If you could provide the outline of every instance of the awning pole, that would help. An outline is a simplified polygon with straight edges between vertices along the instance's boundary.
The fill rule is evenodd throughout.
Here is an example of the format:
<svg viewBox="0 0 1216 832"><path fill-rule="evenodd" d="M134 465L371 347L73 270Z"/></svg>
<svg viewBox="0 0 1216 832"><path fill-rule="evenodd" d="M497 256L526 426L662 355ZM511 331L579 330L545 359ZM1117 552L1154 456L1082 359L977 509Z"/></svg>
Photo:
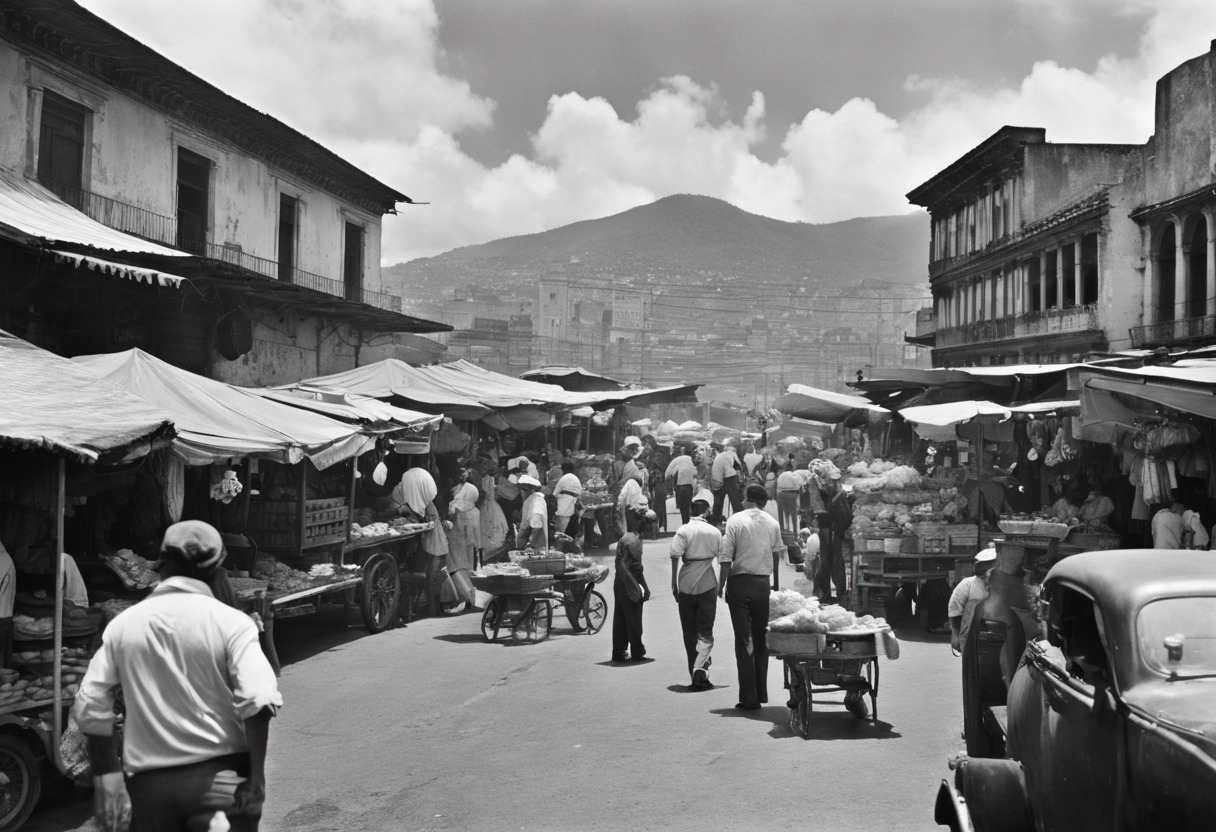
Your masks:
<svg viewBox="0 0 1216 832"><path fill-rule="evenodd" d="M53 698L52 737L52 759L58 771L64 772L64 766L60 753L60 746L63 729L62 694L62 667L64 580L63 555L64 549L65 473L65 458L57 456L57 481L55 492L54 516L55 520L54 545L54 574L53 647L54 653L52 665L53 682L52 687Z"/></svg>
<svg viewBox="0 0 1216 832"><path fill-rule="evenodd" d="M976 420L978 425L978 439L976 457L977 495L977 543L980 551L983 551L983 525L985 505L984 493L982 489L983 477L983 456L984 424L982 418Z"/></svg>

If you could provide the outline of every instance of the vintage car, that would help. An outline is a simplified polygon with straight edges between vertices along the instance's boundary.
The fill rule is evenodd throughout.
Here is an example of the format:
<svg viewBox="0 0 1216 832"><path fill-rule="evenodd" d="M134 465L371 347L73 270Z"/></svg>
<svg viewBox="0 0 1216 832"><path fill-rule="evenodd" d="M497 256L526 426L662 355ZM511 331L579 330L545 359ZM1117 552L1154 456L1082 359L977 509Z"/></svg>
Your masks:
<svg viewBox="0 0 1216 832"><path fill-rule="evenodd" d="M1046 638L1030 640L1009 686L1005 716L1007 759L963 758L956 767L955 783L943 782L936 804L935 821L956 831L1070 832L1147 829L1192 830L1216 828L1216 554L1202 551L1125 550L1082 553L1060 560L1048 574L1038 601Z"/></svg>

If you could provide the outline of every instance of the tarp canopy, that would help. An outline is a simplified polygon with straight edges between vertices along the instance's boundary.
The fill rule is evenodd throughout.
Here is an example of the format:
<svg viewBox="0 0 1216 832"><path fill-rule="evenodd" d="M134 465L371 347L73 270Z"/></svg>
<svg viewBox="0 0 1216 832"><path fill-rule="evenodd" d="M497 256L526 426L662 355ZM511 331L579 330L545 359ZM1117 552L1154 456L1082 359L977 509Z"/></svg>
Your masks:
<svg viewBox="0 0 1216 832"><path fill-rule="evenodd" d="M147 452L153 441L166 440L173 435L171 413L103 380L69 360L39 348L6 332L0 331L0 379L5 391L0 398L0 443L25 448L43 449L91 463L105 455L128 456Z"/></svg>
<svg viewBox="0 0 1216 832"><path fill-rule="evenodd" d="M866 399L853 395L837 393L799 384L790 384L787 393L777 398L773 405L774 409L786 415L814 421L833 424L854 420L861 415L873 412L880 413L890 413L887 409L873 404Z"/></svg>
<svg viewBox="0 0 1216 832"><path fill-rule="evenodd" d="M615 391L623 389L625 385L621 382L606 376L578 367L548 366L526 371L520 374L521 379L556 385L573 392L604 391Z"/></svg>
<svg viewBox="0 0 1216 832"><path fill-rule="evenodd" d="M277 402L315 412L336 419L361 425L364 429L379 432L390 432L406 428L416 430L433 428L441 422L444 417L398 407L386 402L337 390L299 385L282 389L256 389L250 391Z"/></svg>
<svg viewBox="0 0 1216 832"><path fill-rule="evenodd" d="M5 168L0 167L0 228L7 227L11 237L14 230L20 236L49 242L71 244L96 249L175 257L190 257L186 252L160 245L108 227L92 219L57 197L44 187L28 180Z"/></svg>
<svg viewBox="0 0 1216 832"><path fill-rule="evenodd" d="M1077 401L1065 400L1035 403L1017 406L1004 406L983 400L971 400L941 404L902 408L898 414L912 424L917 434L924 438L936 441L948 441L958 438L957 430L962 426L981 421L988 425L996 425L1007 421L1016 415L1029 416L1077 412L1079 405Z"/></svg>
<svg viewBox="0 0 1216 832"><path fill-rule="evenodd" d="M82 370L116 385L171 413L179 433L172 448L189 465L206 465L252 455L294 464L307 456L320 470L362 452L375 441L358 428L309 411L272 401L250 391L190 373L135 348L124 352L73 358Z"/></svg>
<svg viewBox="0 0 1216 832"><path fill-rule="evenodd" d="M1216 359L1184 359L1169 365L1134 368L1100 367L1086 365L1070 371L1070 388L1079 391L1081 403L1082 438L1094 441L1111 441L1115 427L1132 428L1136 419L1151 414L1160 406L1216 420Z"/></svg>
<svg viewBox="0 0 1216 832"><path fill-rule="evenodd" d="M834 426L827 423L807 420L790 417L783 420L781 424L768 429L766 433L771 442L783 442L789 440L808 440L814 438L825 439L832 434Z"/></svg>

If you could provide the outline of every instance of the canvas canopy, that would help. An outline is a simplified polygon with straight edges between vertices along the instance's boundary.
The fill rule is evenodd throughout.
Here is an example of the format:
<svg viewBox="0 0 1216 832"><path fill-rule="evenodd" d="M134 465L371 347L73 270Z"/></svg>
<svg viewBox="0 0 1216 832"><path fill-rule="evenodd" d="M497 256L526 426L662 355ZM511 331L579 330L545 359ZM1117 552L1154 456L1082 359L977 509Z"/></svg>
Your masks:
<svg viewBox="0 0 1216 832"><path fill-rule="evenodd" d="M777 398L773 405L776 410L786 415L813 421L834 424L852 420L864 413L889 413L886 409L858 396L843 394L799 384L790 384L787 393Z"/></svg>
<svg viewBox="0 0 1216 832"><path fill-rule="evenodd" d="M17 447L43 449L91 463L108 454L127 456L145 454L153 441L166 440L173 435L171 415L165 410L115 385L103 380L69 360L39 348L6 332L0 331L0 375L5 391L0 398L0 443Z"/></svg>
<svg viewBox="0 0 1216 832"><path fill-rule="evenodd" d="M989 425L996 425L1008 421L1016 415L1042 415L1065 412L1077 412L1079 402L1067 400L1035 403L1016 406L1004 406L983 400L970 400L949 403L904 408L898 411L899 415L912 424L918 435L934 441L948 441L958 438L958 429L962 426L981 421Z"/></svg>
<svg viewBox="0 0 1216 832"><path fill-rule="evenodd" d="M1137 418L1153 414L1159 406L1216 420L1216 359L1196 359L1180 360L1171 365L1134 368L1099 367L1084 365L1070 371L1070 388L1079 391L1081 404L1082 438L1094 441L1110 441L1116 428L1132 428Z"/></svg>
<svg viewBox="0 0 1216 832"><path fill-rule="evenodd" d="M251 391L263 397L284 404L315 412L336 419L361 425L364 429L379 432L391 432L405 428L417 430L434 428L444 417L398 407L386 402L337 390L298 385L282 389L256 389Z"/></svg>
<svg viewBox="0 0 1216 832"><path fill-rule="evenodd" d="M173 444L174 452L189 465L206 465L252 455L294 464L307 457L320 470L362 452L375 442L353 425L338 422L325 416L263 398L252 391L219 382L179 369L136 348L125 352L78 357L72 360L82 369L170 412L179 432Z"/></svg>

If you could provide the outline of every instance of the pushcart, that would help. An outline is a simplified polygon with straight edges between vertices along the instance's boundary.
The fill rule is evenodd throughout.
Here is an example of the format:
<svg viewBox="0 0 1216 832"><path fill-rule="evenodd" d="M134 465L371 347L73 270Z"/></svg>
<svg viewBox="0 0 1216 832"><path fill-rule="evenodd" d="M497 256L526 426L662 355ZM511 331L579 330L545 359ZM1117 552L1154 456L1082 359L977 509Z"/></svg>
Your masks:
<svg viewBox="0 0 1216 832"><path fill-rule="evenodd" d="M536 575L517 576L511 575L471 576L475 588L494 596L487 605L481 620L482 633L487 642L495 642L505 630L514 642L538 643L548 638L551 631L555 605L561 604L572 627L576 632L594 634L600 631L607 619L607 602L602 594L592 588L606 577L608 571L592 569L560 576Z"/></svg>
<svg viewBox="0 0 1216 832"><path fill-rule="evenodd" d="M882 630L864 630L825 634L799 633L768 633L770 655L782 659L784 666L784 686L791 692L787 704L790 710L789 723L791 730L805 739L810 739L813 704L830 704L827 700L814 698L830 693L845 692L844 707L860 720L876 720ZM868 694L870 701L868 706L865 698Z"/></svg>

